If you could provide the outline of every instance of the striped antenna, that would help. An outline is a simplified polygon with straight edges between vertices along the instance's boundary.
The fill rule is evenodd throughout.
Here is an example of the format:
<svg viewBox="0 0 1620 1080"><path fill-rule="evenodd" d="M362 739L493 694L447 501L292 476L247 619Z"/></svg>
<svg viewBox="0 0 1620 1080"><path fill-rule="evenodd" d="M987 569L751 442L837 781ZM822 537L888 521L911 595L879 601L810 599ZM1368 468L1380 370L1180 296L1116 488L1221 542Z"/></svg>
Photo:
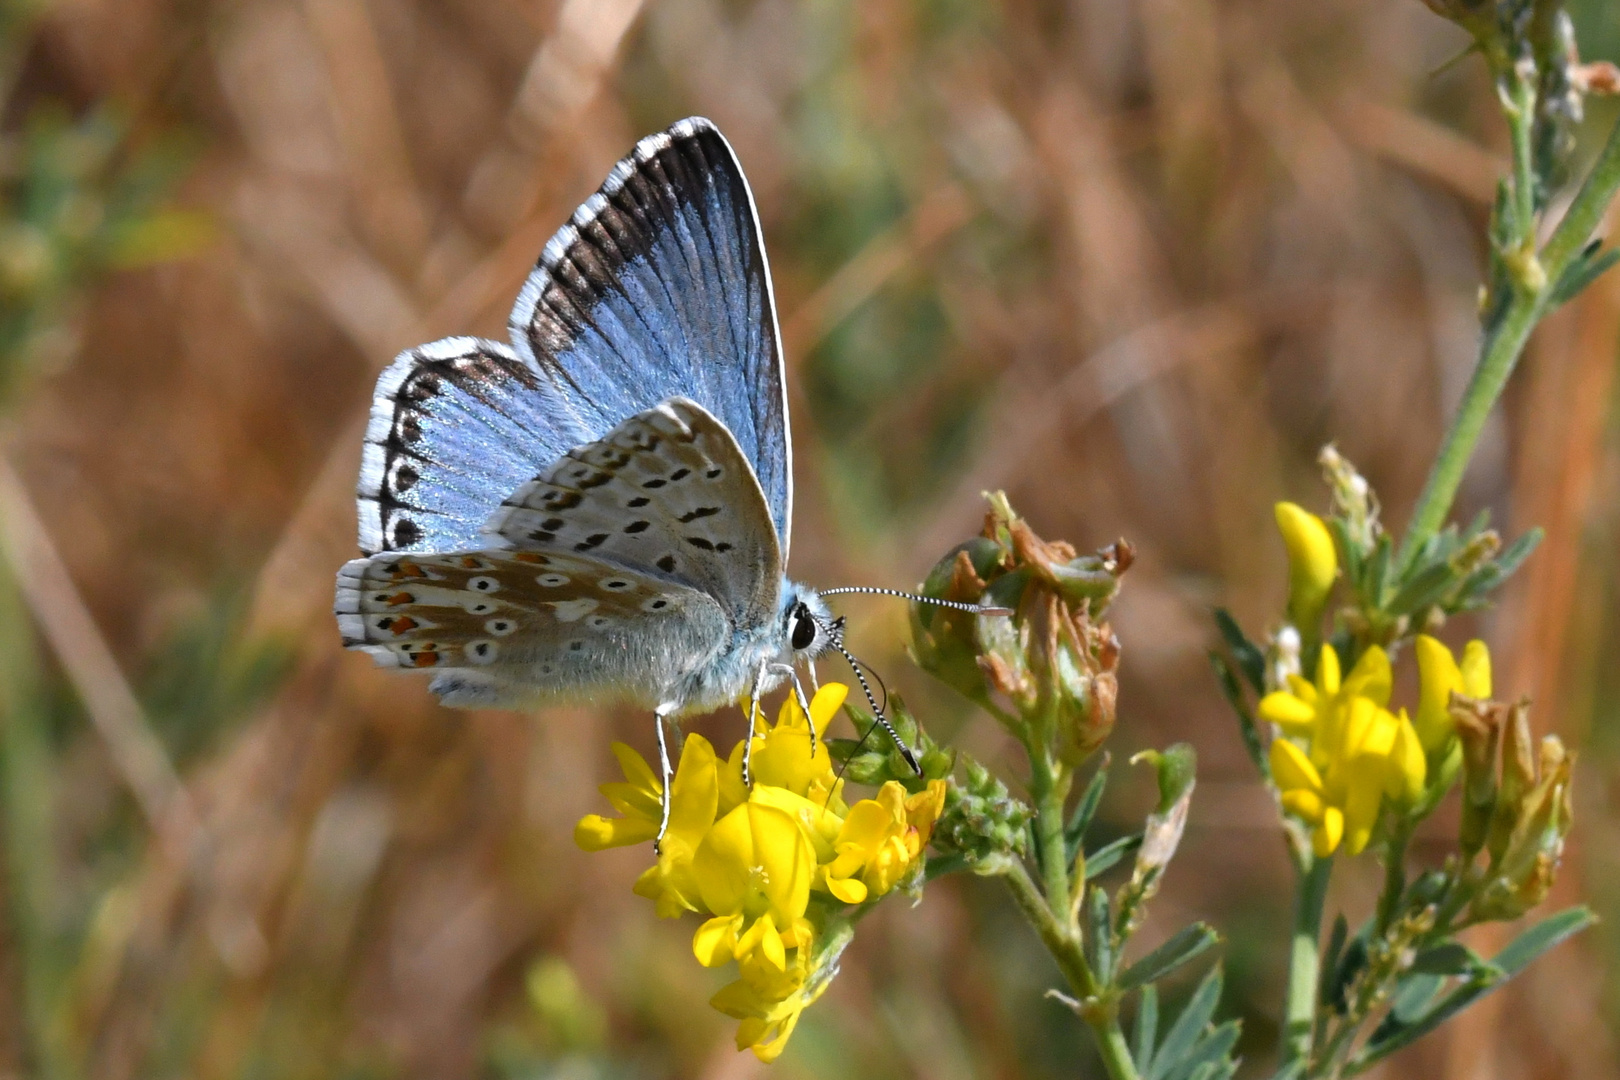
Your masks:
<svg viewBox="0 0 1620 1080"><path fill-rule="evenodd" d="M883 587L859 586L850 586L817 591L817 596L824 597L845 594L862 594L891 596L921 603L925 603L986 616L1010 616L1014 614L1012 609L1004 607L973 604L936 598Z"/></svg>

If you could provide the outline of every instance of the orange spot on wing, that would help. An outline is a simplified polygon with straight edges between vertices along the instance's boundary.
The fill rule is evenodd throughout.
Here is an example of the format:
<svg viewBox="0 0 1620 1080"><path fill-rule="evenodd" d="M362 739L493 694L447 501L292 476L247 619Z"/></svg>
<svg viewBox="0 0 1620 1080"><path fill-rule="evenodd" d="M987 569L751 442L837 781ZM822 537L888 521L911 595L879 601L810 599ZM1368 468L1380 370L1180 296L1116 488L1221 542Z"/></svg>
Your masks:
<svg viewBox="0 0 1620 1080"><path fill-rule="evenodd" d="M550 560L545 556L537 553L524 551L520 551L512 553L511 557L514 561L542 565L548 565Z"/></svg>
<svg viewBox="0 0 1620 1080"><path fill-rule="evenodd" d="M425 578L428 576L424 570L416 564L407 561L403 561L398 564L398 571L397 576L401 577L416 578Z"/></svg>
<svg viewBox="0 0 1620 1080"><path fill-rule="evenodd" d="M412 662L415 667L428 667L435 666L440 658L438 653L434 652L420 652L415 654L411 658Z"/></svg>
<svg viewBox="0 0 1620 1080"><path fill-rule="evenodd" d="M414 595L408 592L403 591L391 595L387 598L386 603L391 606L395 606L414 603L415 599Z"/></svg>
<svg viewBox="0 0 1620 1080"><path fill-rule="evenodd" d="M413 619L408 616L402 616L392 620L392 625L384 628L391 629L392 633L399 634L404 633L416 628L419 624Z"/></svg>
<svg viewBox="0 0 1620 1080"><path fill-rule="evenodd" d="M478 558L471 556L463 556L460 560L460 565L465 568L470 569L478 569L482 568L482 562Z"/></svg>

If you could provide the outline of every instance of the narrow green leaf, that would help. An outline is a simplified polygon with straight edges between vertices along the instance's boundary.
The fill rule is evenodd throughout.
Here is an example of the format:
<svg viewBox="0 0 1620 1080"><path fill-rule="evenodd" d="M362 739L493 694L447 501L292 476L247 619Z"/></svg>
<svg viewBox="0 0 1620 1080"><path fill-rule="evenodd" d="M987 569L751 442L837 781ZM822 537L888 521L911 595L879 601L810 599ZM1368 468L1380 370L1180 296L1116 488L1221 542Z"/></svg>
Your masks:
<svg viewBox="0 0 1620 1080"><path fill-rule="evenodd" d="M1091 880L1111 868L1123 858L1135 852L1142 844L1142 835L1138 833L1118 838L1097 851L1088 855L1086 861L1086 880Z"/></svg>
<svg viewBox="0 0 1620 1080"><path fill-rule="evenodd" d="M1452 939L1431 947L1419 953L1414 960L1410 970L1418 973L1440 975L1463 975L1468 974L1483 965L1482 959L1466 946Z"/></svg>
<svg viewBox="0 0 1620 1080"><path fill-rule="evenodd" d="M1203 1035L1199 1039L1176 1066L1166 1074L1166 1080L1189 1080L1202 1071L1213 1073L1228 1056L1239 1038L1241 1026L1238 1020L1228 1020Z"/></svg>
<svg viewBox="0 0 1620 1080"><path fill-rule="evenodd" d="M1352 543L1347 524L1342 518L1335 515L1327 518L1327 523L1336 540L1338 550L1344 558L1344 572L1346 579L1353 584L1358 583L1361 579L1363 568L1364 553L1359 546Z"/></svg>
<svg viewBox="0 0 1620 1080"><path fill-rule="evenodd" d="M1479 606L1485 595L1497 588L1509 578L1538 546L1544 537L1544 531L1538 527L1530 530L1518 538L1493 560L1472 573L1457 590L1458 609L1466 610Z"/></svg>
<svg viewBox="0 0 1620 1080"><path fill-rule="evenodd" d="M1133 1033L1133 1055L1139 1076L1146 1076L1150 1070L1158 1029L1157 988L1150 983L1142 988Z"/></svg>
<svg viewBox="0 0 1620 1080"><path fill-rule="evenodd" d="M1620 250L1612 249L1601 254L1585 255L1572 260L1551 291L1548 299L1549 311L1575 298L1588 286L1620 260Z"/></svg>
<svg viewBox="0 0 1620 1080"><path fill-rule="evenodd" d="M1447 561L1441 560L1429 564L1409 578L1400 588L1384 609L1394 615L1410 614L1437 602L1451 587L1455 578L1455 571Z"/></svg>
<svg viewBox="0 0 1620 1080"><path fill-rule="evenodd" d="M1153 1066L1146 1080L1165 1080L1177 1066L1192 1050L1210 1023L1220 998L1223 983L1221 966L1217 963L1201 982L1155 1052Z"/></svg>
<svg viewBox="0 0 1620 1080"><path fill-rule="evenodd" d="M1392 1003L1391 1015L1401 1023L1408 1023L1420 1016L1446 983L1442 975L1420 973L1405 976L1399 982Z"/></svg>
<svg viewBox="0 0 1620 1080"><path fill-rule="evenodd" d="M1381 1040L1375 1036L1349 1064L1344 1075L1354 1075L1433 1030L1517 974L1544 953L1596 922L1596 915L1583 905L1557 913L1543 920L1522 933L1493 959L1493 973L1479 975L1442 997L1429 1010L1413 1020L1390 1031Z"/></svg>
<svg viewBox="0 0 1620 1080"><path fill-rule="evenodd" d="M1348 925L1345 917L1341 912L1336 918L1331 931L1328 946L1322 957L1319 977L1318 998L1321 1005L1328 1006L1334 1003L1336 987L1336 974L1348 934Z"/></svg>
<svg viewBox="0 0 1620 1080"><path fill-rule="evenodd" d="M1346 992L1350 983L1367 964L1368 951L1364 934L1368 928L1364 927L1362 931L1350 939L1334 970L1326 998L1328 1004L1341 1014L1346 1008Z"/></svg>
<svg viewBox="0 0 1620 1080"><path fill-rule="evenodd" d="M1165 942L1125 970L1118 981L1118 986L1125 991L1155 981L1201 954L1219 941L1219 934L1206 924L1199 921L1184 928Z"/></svg>
<svg viewBox="0 0 1620 1080"><path fill-rule="evenodd" d="M1358 592L1363 600L1368 606L1379 609L1383 608L1392 555L1392 543L1388 535L1384 534L1379 537L1372 555L1363 567L1361 580L1358 585Z"/></svg>
<svg viewBox="0 0 1620 1080"><path fill-rule="evenodd" d="M1112 906L1106 891L1101 886L1093 886L1088 900L1087 911L1089 925L1086 942L1090 962L1098 980L1105 985L1111 981L1114 961L1112 935Z"/></svg>
<svg viewBox="0 0 1620 1080"><path fill-rule="evenodd" d="M1217 627L1243 674L1257 694L1264 693L1264 652L1248 639L1234 618L1224 608L1216 608L1213 613Z"/></svg>
<svg viewBox="0 0 1620 1080"><path fill-rule="evenodd" d="M1246 750L1265 781L1270 782L1270 765L1256 720L1247 707L1235 675L1224 657L1212 649L1208 655L1222 691L1238 718L1241 736Z"/></svg>
<svg viewBox="0 0 1620 1080"><path fill-rule="evenodd" d="M1086 833L1094 818L1107 784L1109 761L1106 751L1102 760L1079 801L1065 829L1065 837L1068 854L1068 864L1072 864Z"/></svg>
<svg viewBox="0 0 1620 1080"><path fill-rule="evenodd" d="M1588 908L1583 905L1564 910L1543 920L1523 932L1492 959L1492 963L1509 977L1516 975L1545 952L1597 922L1597 916Z"/></svg>

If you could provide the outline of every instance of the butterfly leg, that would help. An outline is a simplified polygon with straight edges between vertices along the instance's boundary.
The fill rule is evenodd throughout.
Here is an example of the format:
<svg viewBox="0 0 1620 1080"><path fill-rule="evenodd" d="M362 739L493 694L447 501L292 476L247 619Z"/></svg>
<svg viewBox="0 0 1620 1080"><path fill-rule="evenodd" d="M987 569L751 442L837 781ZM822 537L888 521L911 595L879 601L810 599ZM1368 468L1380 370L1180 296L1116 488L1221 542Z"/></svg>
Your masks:
<svg viewBox="0 0 1620 1080"><path fill-rule="evenodd" d="M757 672L751 688L742 766L742 778L745 789L751 788L751 753L755 735L756 723L759 712L760 688L768 665L763 662Z"/></svg>
<svg viewBox="0 0 1620 1080"><path fill-rule="evenodd" d="M779 663L770 665L771 669L785 673L791 683L797 701L804 714L809 729L810 749L812 756L814 755L817 738L808 700L796 670L792 665Z"/></svg>
<svg viewBox="0 0 1620 1080"><path fill-rule="evenodd" d="M671 792L673 777L666 737L666 722L668 713L672 710L672 706L660 706L655 712L655 721L661 776L660 809L661 813L660 824L654 840L654 848L655 854L661 855L662 840L669 826L671 810Z"/></svg>

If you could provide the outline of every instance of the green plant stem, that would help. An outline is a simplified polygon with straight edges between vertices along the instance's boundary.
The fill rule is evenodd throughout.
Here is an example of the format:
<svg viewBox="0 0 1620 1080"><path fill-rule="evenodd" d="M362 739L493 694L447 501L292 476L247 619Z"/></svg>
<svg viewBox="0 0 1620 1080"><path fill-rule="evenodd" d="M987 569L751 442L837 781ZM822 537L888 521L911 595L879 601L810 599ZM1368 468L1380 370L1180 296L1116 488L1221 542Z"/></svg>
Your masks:
<svg viewBox="0 0 1620 1080"><path fill-rule="evenodd" d="M1404 817L1393 826L1385 859L1385 882L1376 908L1375 936L1381 936L1394 921L1405 889L1405 856L1414 822Z"/></svg>
<svg viewBox="0 0 1620 1080"><path fill-rule="evenodd" d="M1039 746L1030 745L1028 749L1031 766L1031 794L1036 810L1035 826L1038 844L1038 858L1047 905L1052 912L1067 920L1072 898L1065 832L1064 806L1068 787L1068 774L1053 762Z"/></svg>
<svg viewBox="0 0 1620 1080"><path fill-rule="evenodd" d="M1312 1035L1320 973L1320 930L1327 886L1331 875L1332 858L1315 858L1307 853L1298 880L1283 1024L1282 1068L1286 1070L1297 1062L1308 1066L1312 1045Z"/></svg>
<svg viewBox="0 0 1620 1080"><path fill-rule="evenodd" d="M1584 248L1620 187L1620 127L1618 123L1566 213L1536 259L1540 269L1533 284L1520 272L1512 296L1498 321L1487 331L1480 358L1414 510L1401 550L1401 565L1409 565L1425 542L1439 531L1448 516L1465 471L1490 412L1502 392L1534 327L1546 313L1548 300L1563 274ZM1514 134L1515 178L1522 174L1521 154L1529 154L1529 117L1509 110L1508 118ZM1533 244L1533 221L1528 241Z"/></svg>
<svg viewBox="0 0 1620 1080"><path fill-rule="evenodd" d="M1020 910L1035 930L1061 970L1078 1004L1077 1012L1092 1030L1106 1071L1111 1080L1139 1080L1129 1045L1119 1024L1115 1002L1104 995L1085 957L1079 937L1060 921L1022 865L1010 860L1000 874Z"/></svg>

